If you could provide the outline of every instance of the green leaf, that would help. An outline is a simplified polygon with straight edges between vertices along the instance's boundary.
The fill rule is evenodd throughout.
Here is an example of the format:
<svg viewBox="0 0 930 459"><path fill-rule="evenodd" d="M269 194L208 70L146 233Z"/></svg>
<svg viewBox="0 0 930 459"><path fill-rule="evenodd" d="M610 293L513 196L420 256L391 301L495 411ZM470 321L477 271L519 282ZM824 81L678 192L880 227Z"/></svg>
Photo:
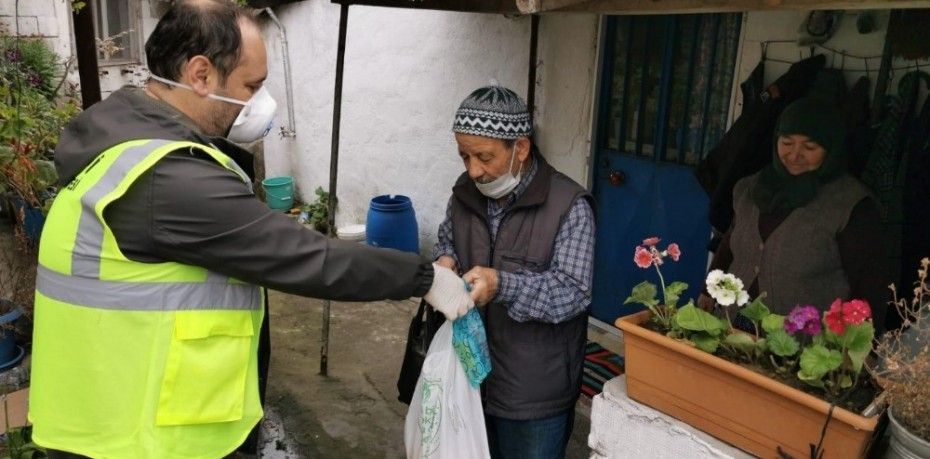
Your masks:
<svg viewBox="0 0 930 459"><path fill-rule="evenodd" d="M780 315L776 314L770 314L762 319L762 327L764 331L768 334L774 333L780 331L784 331L784 324L785 316Z"/></svg>
<svg viewBox="0 0 930 459"><path fill-rule="evenodd" d="M841 346L846 349L857 352L870 351L872 348L872 341L874 337L874 327L871 322L867 321L861 324L848 326L844 332L840 337Z"/></svg>
<svg viewBox="0 0 930 459"><path fill-rule="evenodd" d="M767 334L767 347L772 353L781 357L791 357L797 354L800 349L800 344L796 339L783 330L775 330Z"/></svg>
<svg viewBox="0 0 930 459"><path fill-rule="evenodd" d="M849 350L847 354L850 360L854 373L858 374L861 370L864 364L865 359L867 358L871 351L871 348L859 351L855 351Z"/></svg>
<svg viewBox="0 0 930 459"><path fill-rule="evenodd" d="M624 304L635 303L639 303L651 308L659 304L656 298L657 294L657 289L655 285L647 281L644 281L634 287L630 296L625 300Z"/></svg>
<svg viewBox="0 0 930 459"><path fill-rule="evenodd" d="M717 337L704 332L700 332L692 335L690 339L696 346L700 350L710 353L715 353L720 343L720 339Z"/></svg>
<svg viewBox="0 0 930 459"><path fill-rule="evenodd" d="M821 388L825 387L821 377L816 377L809 375L803 370L799 370L797 374L798 378L802 381L810 385Z"/></svg>
<svg viewBox="0 0 930 459"><path fill-rule="evenodd" d="M840 388L845 389L852 387L853 383L852 378L847 374L843 374L840 379Z"/></svg>
<svg viewBox="0 0 930 459"><path fill-rule="evenodd" d="M801 371L804 375L814 379L821 379L828 373L840 367L843 361L843 355L839 352L835 350L829 349L821 345L814 345L805 348L801 355L800 362Z"/></svg>
<svg viewBox="0 0 930 459"><path fill-rule="evenodd" d="M761 296L758 297L747 306L740 311L739 314L752 320L757 322L761 321L771 314L770 310L763 304Z"/></svg>
<svg viewBox="0 0 930 459"><path fill-rule="evenodd" d="M733 333L726 336L724 340L725 343L739 350L746 352L752 352L756 347L756 342L750 335L743 333Z"/></svg>
<svg viewBox="0 0 930 459"><path fill-rule="evenodd" d="M725 323L713 315L705 311L694 306L692 302L680 308L674 317L681 328L692 331L700 331L705 332L713 336L719 336L726 328Z"/></svg>
<svg viewBox="0 0 930 459"><path fill-rule="evenodd" d="M675 307L680 299L680 295L688 288L688 284L679 281L675 281L666 287L664 294L666 306L671 307Z"/></svg>

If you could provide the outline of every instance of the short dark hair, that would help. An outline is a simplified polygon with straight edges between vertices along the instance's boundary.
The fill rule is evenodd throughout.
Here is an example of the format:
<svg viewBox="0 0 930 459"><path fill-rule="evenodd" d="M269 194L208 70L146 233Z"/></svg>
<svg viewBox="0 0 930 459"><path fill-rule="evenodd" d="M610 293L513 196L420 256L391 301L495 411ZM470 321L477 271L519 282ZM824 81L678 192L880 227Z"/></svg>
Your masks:
<svg viewBox="0 0 930 459"><path fill-rule="evenodd" d="M146 42L145 49L148 67L152 74L175 81L180 78L183 65L191 58L198 55L206 56L216 68L223 83L240 61L242 40L239 22L242 18L252 22L251 16L242 8L227 0L182 0L175 3L160 20Z"/></svg>

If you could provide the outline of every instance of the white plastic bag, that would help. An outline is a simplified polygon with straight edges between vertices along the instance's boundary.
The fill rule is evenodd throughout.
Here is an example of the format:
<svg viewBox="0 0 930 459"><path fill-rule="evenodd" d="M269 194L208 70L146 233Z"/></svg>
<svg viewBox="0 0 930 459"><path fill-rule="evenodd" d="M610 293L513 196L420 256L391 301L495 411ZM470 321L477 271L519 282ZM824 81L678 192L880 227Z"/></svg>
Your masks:
<svg viewBox="0 0 930 459"><path fill-rule="evenodd" d="M452 322L446 321L436 333L428 350L406 418L405 429L405 445L408 459L477 459L490 457L479 389L473 388L453 348L452 341Z"/></svg>

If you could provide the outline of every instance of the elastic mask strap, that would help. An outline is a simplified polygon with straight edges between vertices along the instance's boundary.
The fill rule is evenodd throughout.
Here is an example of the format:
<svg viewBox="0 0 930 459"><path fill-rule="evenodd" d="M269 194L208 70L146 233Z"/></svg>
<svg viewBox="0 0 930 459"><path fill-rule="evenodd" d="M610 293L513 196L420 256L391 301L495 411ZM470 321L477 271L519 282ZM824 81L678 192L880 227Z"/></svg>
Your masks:
<svg viewBox="0 0 930 459"><path fill-rule="evenodd" d="M152 74L150 74L150 78L157 81L167 85L172 86L183 88L191 91L195 90L189 85L174 81ZM248 105L248 103L235 99L217 95L213 94L208 94L207 97L222 101L239 105L244 106Z"/></svg>

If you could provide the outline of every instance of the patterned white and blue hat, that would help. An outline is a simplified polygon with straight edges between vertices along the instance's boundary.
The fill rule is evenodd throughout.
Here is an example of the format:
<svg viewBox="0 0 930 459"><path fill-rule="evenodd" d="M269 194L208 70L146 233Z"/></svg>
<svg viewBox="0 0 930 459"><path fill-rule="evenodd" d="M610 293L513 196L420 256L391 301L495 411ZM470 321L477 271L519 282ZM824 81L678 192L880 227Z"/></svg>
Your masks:
<svg viewBox="0 0 930 459"><path fill-rule="evenodd" d="M509 140L532 136L532 127L531 118L525 103L513 90L497 85L491 85L476 90L466 97L457 110L453 126L453 132Z"/></svg>

